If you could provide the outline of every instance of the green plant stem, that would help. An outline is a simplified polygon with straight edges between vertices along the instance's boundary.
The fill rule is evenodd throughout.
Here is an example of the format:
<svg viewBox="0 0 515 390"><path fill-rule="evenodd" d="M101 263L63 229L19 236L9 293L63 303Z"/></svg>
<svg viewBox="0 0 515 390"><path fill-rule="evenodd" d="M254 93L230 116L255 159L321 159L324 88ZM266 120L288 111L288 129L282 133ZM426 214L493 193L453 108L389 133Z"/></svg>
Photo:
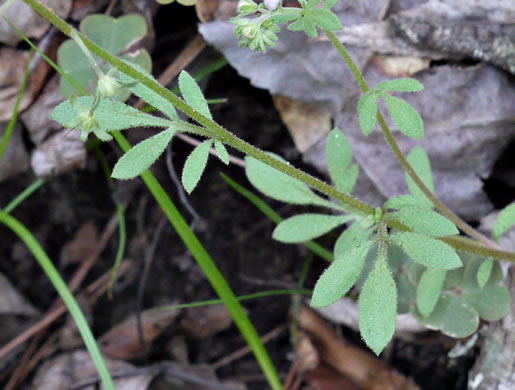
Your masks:
<svg viewBox="0 0 515 390"><path fill-rule="evenodd" d="M293 290L283 289L285 290L277 290L265 291L236 297L237 301L242 301L256 299L270 296L285 295L295 295L299 294L306 295L312 295L312 290L303 289L299 289ZM159 308L160 310L164 310L183 309L192 308L225 303L220 299L211 299L213 300L208 300L189 303L185 304L181 304L164 306Z"/></svg>
<svg viewBox="0 0 515 390"><path fill-rule="evenodd" d="M0 211L0 223L4 224L18 236L26 245L41 266L59 294L68 309L76 324L92 359L95 364L101 379L106 389L113 390L115 389L111 376L103 358L99 350L93 335L83 314L79 306L57 270L48 256L30 231L16 219L11 216L4 211Z"/></svg>
<svg viewBox="0 0 515 390"><path fill-rule="evenodd" d="M300 180L321 192L346 204L363 214L374 215L375 209L367 204L346 194L340 192L326 183L288 165L276 160L258 149L237 138L222 127L200 114L172 93L154 81L110 54L85 37L81 36L86 46L96 54L119 70L136 79L171 102L179 109L217 135L217 138L235 148L287 174ZM73 28L60 18L51 10L36 0L22 0L43 17L48 20L69 37ZM505 251L497 249L489 254L490 256L515 262L515 253ZM336 36L330 32L326 32L330 38ZM335 46L337 43L346 51L336 38ZM474 236L479 233L474 231Z"/></svg>
<svg viewBox="0 0 515 390"><path fill-rule="evenodd" d="M70 38L73 32L81 38L85 46L95 54L109 63L118 70L128 75L168 100L178 109L216 135L216 138L249 156L256 158L264 163L306 183L320 192L343 202L362 215L374 214L374 208L359 200L334 188L326 183L287 164L279 161L237 137L212 120L204 116L166 88L103 49L73 28L51 10L36 0L22 0L44 18L48 20Z"/></svg>
<svg viewBox="0 0 515 390"><path fill-rule="evenodd" d="M18 117L19 109L20 104L24 94L27 82L30 71L30 66L32 58L34 51L31 49L25 70L24 75L20 89L17 97L12 115L9 121L0 143L0 164L3 157L8 144L14 130L15 125Z"/></svg>
<svg viewBox="0 0 515 390"><path fill-rule="evenodd" d="M140 175L167 217L201 268L218 295L222 299L240 331L249 345L269 382L272 389L277 390L281 390L282 386L275 368L254 327L225 279L206 250L192 231L165 191L148 169ZM130 149L130 145L126 139L119 131L112 133L114 137L124 152L126 152Z"/></svg>
<svg viewBox="0 0 515 390"><path fill-rule="evenodd" d="M492 240L477 231L459 217L442 203L427 187L419 177L402 153L381 113L378 111L377 116L379 124L388 143L394 154L404 169L426 196L442 214L450 220L464 232L470 236L490 247L496 249L503 249ZM362 74L344 46L332 31L323 30L333 45L338 51L351 71L359 85L363 93L369 92L369 88Z"/></svg>
<svg viewBox="0 0 515 390"><path fill-rule="evenodd" d="M5 213L9 214L20 204L27 198L40 188L45 182L43 179L40 178L35 181L28 187L19 194L10 202L8 204L3 210Z"/></svg>

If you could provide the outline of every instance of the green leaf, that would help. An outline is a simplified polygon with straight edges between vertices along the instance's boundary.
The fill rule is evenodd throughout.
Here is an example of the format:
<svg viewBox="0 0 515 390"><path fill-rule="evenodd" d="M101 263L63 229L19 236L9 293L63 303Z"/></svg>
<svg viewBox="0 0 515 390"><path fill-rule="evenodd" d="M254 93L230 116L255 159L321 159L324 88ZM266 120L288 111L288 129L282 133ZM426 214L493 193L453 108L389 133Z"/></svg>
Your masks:
<svg viewBox="0 0 515 390"><path fill-rule="evenodd" d="M395 330L397 307L397 292L395 283L393 279L385 258L379 256L373 269L370 273L364 285L359 298L359 326L361 334L366 344L378 355L379 355L392 338Z"/></svg>
<svg viewBox="0 0 515 390"><path fill-rule="evenodd" d="M337 227L353 219L353 216L337 216L321 214L301 214L287 219L283 221L274 229L273 236L274 239L285 243L298 243L308 241L323 235Z"/></svg>
<svg viewBox="0 0 515 390"><path fill-rule="evenodd" d="M304 23L305 19L303 16L302 18L300 18L296 21L287 26L287 29L291 31L305 31L305 27Z"/></svg>
<svg viewBox="0 0 515 390"><path fill-rule="evenodd" d="M323 7L327 9L331 9L339 0L326 0L326 1L323 6Z"/></svg>
<svg viewBox="0 0 515 390"><path fill-rule="evenodd" d="M421 201L420 198L413 195L405 194L407 195L402 195L392 198L385 202L383 207L386 209L393 209L400 210L400 209L416 207L418 208L422 207L426 207L428 206L427 202Z"/></svg>
<svg viewBox="0 0 515 390"><path fill-rule="evenodd" d="M392 118L399 130L409 137L417 139L424 139L424 134L423 122L417 111L408 103L398 98L385 94L381 96L385 102Z"/></svg>
<svg viewBox="0 0 515 390"><path fill-rule="evenodd" d="M167 128L173 124L168 120L140 112L140 111L120 102L113 102L108 99L103 99L99 101L94 113L100 128L108 132L118 130L122 130L137 127L162 127ZM50 117L65 127L69 128L73 128L78 125L78 118L80 110L89 111L94 103L94 96L82 96L74 99L73 107L69 99L55 107Z"/></svg>
<svg viewBox="0 0 515 390"><path fill-rule="evenodd" d="M143 100L173 120L178 120L179 118L173 105L166 99L157 93L131 77L121 72L120 77L120 81L129 86L130 91ZM130 64L135 68L153 80L156 81L146 70L136 65Z"/></svg>
<svg viewBox="0 0 515 390"><path fill-rule="evenodd" d="M305 8L307 9L311 9L315 7L319 4L320 4L322 0L308 0L308 1Z"/></svg>
<svg viewBox="0 0 515 390"><path fill-rule="evenodd" d="M245 158L246 164L245 170L247 177L253 186L266 195L274 199L293 204L304 205L312 204L327 207L334 207L330 202L316 195L306 184L279 171L254 158L248 156ZM284 162L285 160L275 155L270 155L280 161Z"/></svg>
<svg viewBox="0 0 515 390"><path fill-rule="evenodd" d="M493 238L497 241L502 234L503 234L509 229L515 225L515 203L512 203L504 208L500 213L497 219L493 232Z"/></svg>
<svg viewBox="0 0 515 390"><path fill-rule="evenodd" d="M427 318L421 317L416 311L414 314L421 324L432 328L441 329L443 333L449 336L457 338L463 338L469 336L476 331L479 323L479 319L477 313L473 307L466 303L463 297L452 294L443 293L433 311Z"/></svg>
<svg viewBox="0 0 515 390"><path fill-rule="evenodd" d="M377 102L378 96L371 92L367 92L361 96L358 105L358 113L361 129L366 137L373 129L375 125L377 118L377 109L378 111Z"/></svg>
<svg viewBox="0 0 515 390"><path fill-rule="evenodd" d="M411 207L412 208L405 208L394 213L389 214L389 218L396 219L414 231L423 234L435 237L442 237L459 234L458 230L452 221L448 220L447 218L436 212L428 209Z"/></svg>
<svg viewBox="0 0 515 390"><path fill-rule="evenodd" d="M215 149L219 158L224 164L229 165L230 161L229 155L223 143L217 140L214 142L215 148Z"/></svg>
<svg viewBox="0 0 515 390"><path fill-rule="evenodd" d="M493 259L487 259L482 262L482 263L478 270L477 275L477 282L481 289L482 288L483 288L486 284L490 277L494 263Z"/></svg>
<svg viewBox="0 0 515 390"><path fill-rule="evenodd" d="M213 119L209 109L208 104L200 88L194 78L190 76L187 72L183 70L179 76L179 87L182 94L186 102L192 107L200 113L210 119Z"/></svg>
<svg viewBox="0 0 515 390"><path fill-rule="evenodd" d="M407 157L408 161L413 168L417 175L431 192L434 193L434 187L430 162L425 150L420 146L415 146L410 152ZM418 198L429 206L433 207L432 203L420 189L407 173L405 173L405 178L408 188L412 195Z"/></svg>
<svg viewBox="0 0 515 390"><path fill-rule="evenodd" d="M360 245L367 240L371 233L371 231L362 228L359 222L356 222L349 227L340 235L336 241L334 249L334 253L342 253Z"/></svg>
<svg viewBox="0 0 515 390"><path fill-rule="evenodd" d="M208 157L211 146L213 142L212 140L206 140L196 147L188 157L185 163L182 174L182 182L185 189L189 193L191 193L198 183L207 164Z"/></svg>
<svg viewBox="0 0 515 390"><path fill-rule="evenodd" d="M151 68L151 57L145 49L141 49L129 55L123 54L131 44L144 37L147 33L147 27L144 17L135 14L127 15L117 18L101 14L96 14L85 17L80 25L81 32L97 44L112 54L143 68L148 72ZM74 40L67 40L59 47L57 57L58 65L84 89L90 89L93 95L96 90L97 76L92 65ZM60 90L63 96L69 97L79 92L62 77L60 83ZM131 93L128 89L122 88L115 100L125 101ZM96 55L92 54L98 65L107 73L111 69L111 65L101 66L102 62Z"/></svg>
<svg viewBox="0 0 515 390"><path fill-rule="evenodd" d="M350 167L352 156L352 152L350 144L348 140L343 133L339 129L335 128L329 135L327 140L326 147L327 164L330 176L337 189L347 193L351 193L355 185L360 170L356 164Z"/></svg>
<svg viewBox="0 0 515 390"><path fill-rule="evenodd" d="M435 268L448 270L461 267L462 263L459 257L454 249L443 242L417 233L408 232L394 233L390 238L391 242L401 247L411 259L425 266Z"/></svg>
<svg viewBox="0 0 515 390"><path fill-rule="evenodd" d="M424 87L418 80L410 78L401 78L397 79L380 82L374 88L374 90L390 91L409 92L416 92L420 91L424 89Z"/></svg>
<svg viewBox="0 0 515 390"><path fill-rule="evenodd" d="M426 317L432 312L436 305L440 296L446 275L446 270L431 268L427 268L422 275L422 276L417 287L417 293L416 300L418 309L423 316Z"/></svg>
<svg viewBox="0 0 515 390"><path fill-rule="evenodd" d="M371 240L358 245L349 250L341 251L335 250L335 259L320 277L315 286L311 302L311 307L322 307L330 305L338 300L347 293L354 284L361 273L366 255L372 244Z"/></svg>
<svg viewBox="0 0 515 390"><path fill-rule="evenodd" d="M344 29L340 22L337 16L331 11L327 9L323 8L319 8L317 9L312 9L307 12L308 17L317 25L321 28L327 30L339 30Z"/></svg>
<svg viewBox="0 0 515 390"><path fill-rule="evenodd" d="M282 11L278 13L273 16L273 20L278 24L292 22L298 19L302 16L302 11L297 9L294 10Z"/></svg>
<svg viewBox="0 0 515 390"><path fill-rule="evenodd" d="M303 18L304 22L304 32L311 38L316 38L318 35L315 25L310 18L306 17Z"/></svg>
<svg viewBox="0 0 515 390"><path fill-rule="evenodd" d="M176 132L173 128L170 128L140 142L121 157L116 164L114 168L111 177L118 179L131 179L136 177L151 166L165 150L167 146Z"/></svg>

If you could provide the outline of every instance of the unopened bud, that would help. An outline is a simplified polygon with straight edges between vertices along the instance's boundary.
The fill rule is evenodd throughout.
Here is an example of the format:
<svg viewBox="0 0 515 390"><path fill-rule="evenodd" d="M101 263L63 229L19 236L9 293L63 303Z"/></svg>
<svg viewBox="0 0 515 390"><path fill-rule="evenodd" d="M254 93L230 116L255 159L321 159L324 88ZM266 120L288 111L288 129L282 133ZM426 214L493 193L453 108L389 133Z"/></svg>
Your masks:
<svg viewBox="0 0 515 390"><path fill-rule="evenodd" d="M258 11L258 6L254 1L250 0L240 0L238 3L238 13L243 14L252 14Z"/></svg>
<svg viewBox="0 0 515 390"><path fill-rule="evenodd" d="M109 75L103 75L98 79L97 90L98 93L101 98L111 98L117 95L120 89L120 83L115 79Z"/></svg>
<svg viewBox="0 0 515 390"><path fill-rule="evenodd" d="M264 0L264 3L265 5L268 9L273 11L274 10L279 6L280 0Z"/></svg>

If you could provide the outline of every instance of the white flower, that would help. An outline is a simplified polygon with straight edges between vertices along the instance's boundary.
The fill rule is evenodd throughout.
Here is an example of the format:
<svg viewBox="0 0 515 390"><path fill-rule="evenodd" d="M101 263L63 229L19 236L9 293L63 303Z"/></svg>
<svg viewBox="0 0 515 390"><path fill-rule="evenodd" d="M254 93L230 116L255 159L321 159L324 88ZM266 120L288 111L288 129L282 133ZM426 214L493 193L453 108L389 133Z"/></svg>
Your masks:
<svg viewBox="0 0 515 390"><path fill-rule="evenodd" d="M279 6L280 0L264 0L264 3L266 7L270 10L274 10Z"/></svg>

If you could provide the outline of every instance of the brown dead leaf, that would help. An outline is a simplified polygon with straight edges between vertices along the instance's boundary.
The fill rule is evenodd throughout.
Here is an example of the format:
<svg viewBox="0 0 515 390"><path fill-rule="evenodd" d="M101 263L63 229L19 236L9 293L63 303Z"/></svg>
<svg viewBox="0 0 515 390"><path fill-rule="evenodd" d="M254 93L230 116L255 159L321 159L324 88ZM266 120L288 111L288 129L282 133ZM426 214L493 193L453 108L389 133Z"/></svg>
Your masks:
<svg viewBox="0 0 515 390"><path fill-rule="evenodd" d="M9 314L29 316L34 316L39 314L39 311L25 298L19 293L5 276L0 273L0 314L3 315Z"/></svg>
<svg viewBox="0 0 515 390"><path fill-rule="evenodd" d="M304 332L298 332L298 341L295 346L296 361L298 365L298 369L302 372L315 369L320 363L320 357L318 351L307 334Z"/></svg>
<svg viewBox="0 0 515 390"><path fill-rule="evenodd" d="M374 55L371 60L377 65L379 69L387 75L395 77L409 77L420 71L427 69L430 67L431 60L427 58L414 57L392 56Z"/></svg>
<svg viewBox="0 0 515 390"><path fill-rule="evenodd" d="M351 382L351 381L340 374L339 372L327 365L323 364L304 374L304 378L309 385L310 389L317 390L360 390L362 389Z"/></svg>
<svg viewBox="0 0 515 390"><path fill-rule="evenodd" d="M300 100L296 100L276 94L273 98L274 103L290 133L298 150L302 153L307 150L331 130L331 115L329 110L323 108L316 104L304 102Z"/></svg>
<svg viewBox="0 0 515 390"><path fill-rule="evenodd" d="M112 358L128 360L134 359L142 356L146 350L147 344L154 340L169 326L176 320L180 310L170 310L150 309L141 313L143 334L145 344L142 345L138 336L137 324L137 320L136 316L132 316L103 335L99 340L99 345L102 352Z"/></svg>
<svg viewBox="0 0 515 390"><path fill-rule="evenodd" d="M195 6L196 8L197 15L200 21L204 23L215 19L217 9L220 1L216 0L198 0Z"/></svg>
<svg viewBox="0 0 515 390"><path fill-rule="evenodd" d="M92 220L85 222L77 232L72 240L63 246L60 256L60 262L61 266L64 266L72 264L80 263L92 255L95 251L99 241L98 232L94 223Z"/></svg>
<svg viewBox="0 0 515 390"><path fill-rule="evenodd" d="M0 162L0 181L19 173L26 171L29 167L29 155L25 147L22 137L23 128L18 122L15 126L7 148ZM3 136L8 123L0 123L0 141Z"/></svg>
<svg viewBox="0 0 515 390"><path fill-rule="evenodd" d="M86 161L86 152L84 147L84 143L80 140L80 132L66 129L51 136L34 150L31 157L31 165L34 172L38 177L48 177L67 172L77 168L84 169Z"/></svg>
<svg viewBox="0 0 515 390"><path fill-rule="evenodd" d="M314 342L318 347L321 359L325 361L356 384L366 390L420 390L417 385L393 369L386 366L381 360L369 353L342 340L330 326L317 314L306 306L302 306L298 316L299 327L310 334Z"/></svg>
<svg viewBox="0 0 515 390"><path fill-rule="evenodd" d="M40 39L50 26L49 22L35 13L30 6L21 1L16 1L4 11L3 16L8 19L29 37ZM13 46L16 46L23 38L18 35L8 24L3 18L0 18L0 42ZM42 4L50 8L60 17L66 19L72 7L72 0L40 0ZM0 4L5 3L5 0L0 2Z"/></svg>
<svg viewBox="0 0 515 390"><path fill-rule="evenodd" d="M206 338L228 328L232 323L232 318L224 305L209 305L211 306L206 306L188 309L180 322L181 328L190 336L196 338Z"/></svg>
<svg viewBox="0 0 515 390"><path fill-rule="evenodd" d="M100 382L96 368L87 351L80 350L73 353L60 355L42 365L38 371L31 388L35 390L68 390L78 388L85 390L91 390L100 388L96 386ZM114 379L116 390L146 390L156 374L155 370L149 369L139 369L128 363L118 360L107 359L105 359L109 371ZM105 389L102 385L101 389Z"/></svg>

